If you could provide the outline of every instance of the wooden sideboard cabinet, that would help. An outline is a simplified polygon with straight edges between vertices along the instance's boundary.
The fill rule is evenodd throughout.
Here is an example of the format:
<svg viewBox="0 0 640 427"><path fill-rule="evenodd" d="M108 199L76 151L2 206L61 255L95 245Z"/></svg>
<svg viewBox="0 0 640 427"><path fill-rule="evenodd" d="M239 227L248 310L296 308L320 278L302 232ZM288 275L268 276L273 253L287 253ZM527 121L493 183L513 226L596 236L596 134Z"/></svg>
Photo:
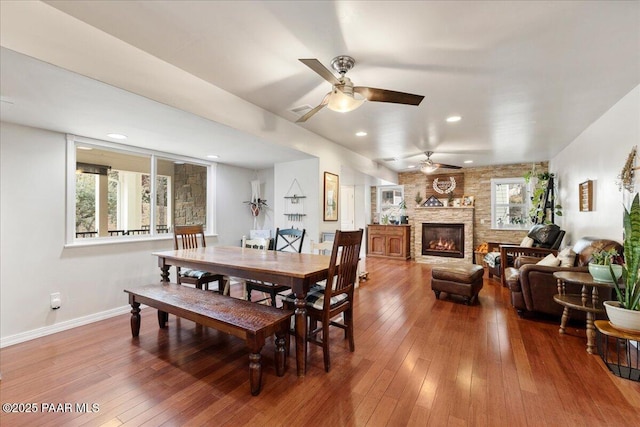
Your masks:
<svg viewBox="0 0 640 427"><path fill-rule="evenodd" d="M406 259L410 259L410 225L369 225L367 231L368 237L367 256Z"/></svg>

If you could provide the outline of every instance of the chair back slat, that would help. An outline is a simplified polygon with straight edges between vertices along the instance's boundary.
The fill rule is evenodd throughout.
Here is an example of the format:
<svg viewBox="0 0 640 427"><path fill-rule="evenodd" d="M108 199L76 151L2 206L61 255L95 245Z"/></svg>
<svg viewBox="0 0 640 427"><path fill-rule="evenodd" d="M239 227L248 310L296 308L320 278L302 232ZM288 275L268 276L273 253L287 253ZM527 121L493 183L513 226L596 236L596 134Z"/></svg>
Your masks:
<svg viewBox="0 0 640 427"><path fill-rule="evenodd" d="M325 296L324 300L325 310L329 308L331 297L342 293L348 293L352 297L354 287L357 277L357 270L361 245L362 241L363 229L353 231L343 231L337 230L333 246L328 273L328 280L325 289ZM333 278L333 285L331 285L331 278Z"/></svg>
<svg viewBox="0 0 640 427"><path fill-rule="evenodd" d="M274 247L275 251L292 252L301 253L306 230L304 229L300 230L296 229L278 229L276 231Z"/></svg>
<svg viewBox="0 0 640 427"><path fill-rule="evenodd" d="M199 246L206 247L206 242L204 236L204 230L202 225L190 225L186 226L174 226L174 250L183 249L189 249L198 248Z"/></svg>

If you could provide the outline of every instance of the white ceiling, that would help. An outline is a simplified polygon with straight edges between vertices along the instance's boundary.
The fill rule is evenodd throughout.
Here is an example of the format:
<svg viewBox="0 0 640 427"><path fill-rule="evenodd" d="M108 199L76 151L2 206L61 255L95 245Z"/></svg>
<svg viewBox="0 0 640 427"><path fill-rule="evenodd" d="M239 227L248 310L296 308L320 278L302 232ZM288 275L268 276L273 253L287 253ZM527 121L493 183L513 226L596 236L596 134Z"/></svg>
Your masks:
<svg viewBox="0 0 640 427"><path fill-rule="evenodd" d="M433 160L458 165L470 158L476 166L549 160L640 82L640 2L580 1L521 2L517 1L422 2L376 1L235 2L215 1L46 1L53 7L132 46L292 123L299 117L289 110L303 105L316 106L331 87L297 58L317 58L328 67L333 56L346 54L356 58L356 66L347 74L355 84L426 95L420 107L368 102L354 112L343 114L325 109L299 126L399 172L425 158L421 155L393 163L382 159L434 151ZM221 124L151 101L159 98L142 90L134 92L147 98L44 64L38 63L2 49L2 97L9 97L13 104L2 102L2 119L102 139L107 132L133 133L137 145L156 144L158 149L199 157L219 153L220 161L252 168L308 156L294 151L292 146L273 144L242 131L242 110L232 110L241 116ZM15 38L3 32L2 45L16 50ZM444 118L456 114L464 118L456 124L446 123ZM210 140L214 131L225 135L224 142ZM356 130L369 132L365 138L355 137ZM85 41L86 49L92 49L92 41Z"/></svg>

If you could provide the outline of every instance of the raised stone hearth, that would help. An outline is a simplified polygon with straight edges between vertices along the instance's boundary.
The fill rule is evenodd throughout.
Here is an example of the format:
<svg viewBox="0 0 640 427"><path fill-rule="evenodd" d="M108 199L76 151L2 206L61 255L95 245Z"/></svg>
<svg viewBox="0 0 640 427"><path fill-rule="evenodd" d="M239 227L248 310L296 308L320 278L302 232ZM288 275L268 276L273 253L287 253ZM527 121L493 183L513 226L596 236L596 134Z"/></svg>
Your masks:
<svg viewBox="0 0 640 427"><path fill-rule="evenodd" d="M424 208L416 208L413 217L413 253L416 261L431 264L436 264L465 261L471 263L473 259L473 231L474 207L426 207ZM423 223L464 224L464 258L442 256L422 255L422 243Z"/></svg>

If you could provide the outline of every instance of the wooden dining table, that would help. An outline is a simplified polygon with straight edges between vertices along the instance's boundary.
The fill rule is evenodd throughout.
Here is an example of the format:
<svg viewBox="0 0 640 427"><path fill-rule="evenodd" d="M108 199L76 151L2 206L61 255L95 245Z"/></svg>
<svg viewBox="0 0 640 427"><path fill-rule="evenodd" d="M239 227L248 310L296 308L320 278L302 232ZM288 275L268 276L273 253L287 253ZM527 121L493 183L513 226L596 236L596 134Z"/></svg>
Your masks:
<svg viewBox="0 0 640 427"><path fill-rule="evenodd" d="M153 255L158 257L158 265L161 270L162 281L169 282L169 270L171 266L193 269L251 280L259 280L289 286L295 295L295 333L297 372L298 376L304 376L306 372L306 359L307 347L306 343L307 329L305 297L310 287L317 282L327 278L330 256L322 255L273 251L264 251L256 249L224 246L212 246L199 248L154 252Z"/></svg>

